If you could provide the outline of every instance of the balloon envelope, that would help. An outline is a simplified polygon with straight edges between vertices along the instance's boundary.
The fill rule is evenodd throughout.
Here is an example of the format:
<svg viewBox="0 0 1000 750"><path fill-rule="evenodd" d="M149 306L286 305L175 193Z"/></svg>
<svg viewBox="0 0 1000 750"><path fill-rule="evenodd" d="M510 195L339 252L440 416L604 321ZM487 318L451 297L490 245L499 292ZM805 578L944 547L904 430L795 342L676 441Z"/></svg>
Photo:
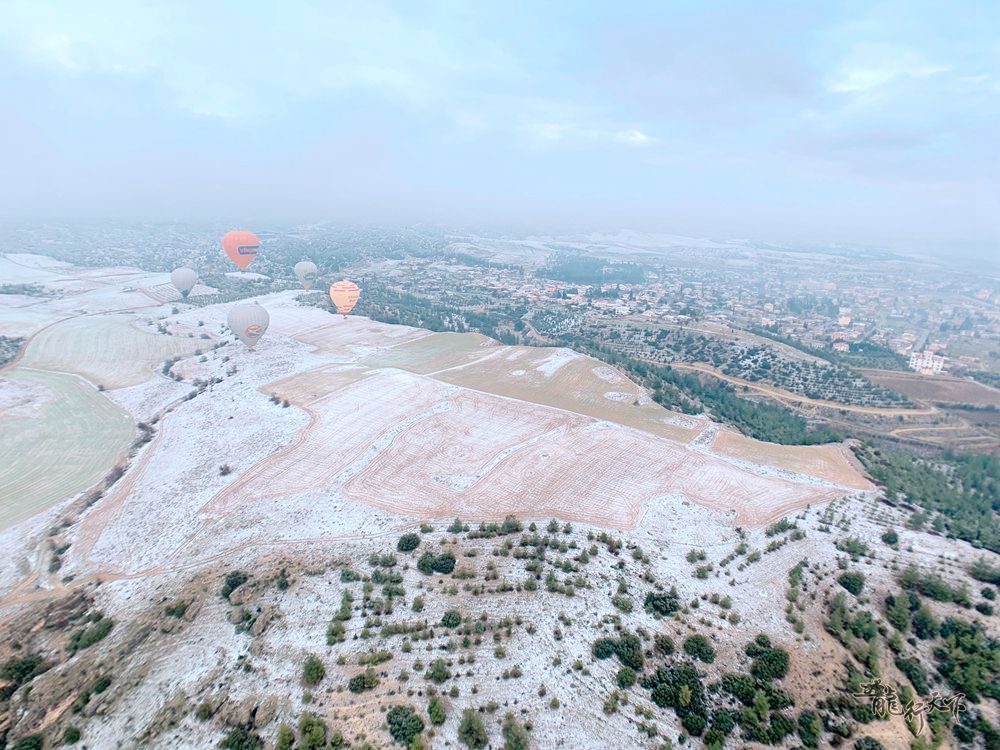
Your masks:
<svg viewBox="0 0 1000 750"><path fill-rule="evenodd" d="M355 306L360 296L360 290L358 286L352 282L344 280L335 283L331 285L329 294L333 303L339 312L346 317Z"/></svg>
<svg viewBox="0 0 1000 750"><path fill-rule="evenodd" d="M227 324L236 336L249 347L253 347L268 328L269 322L269 315L265 309L257 304L239 304L230 309L227 318Z"/></svg>
<svg viewBox="0 0 1000 750"><path fill-rule="evenodd" d="M198 276L196 272L190 268L186 267L181 267L172 271L170 276L172 284L176 287L181 294L185 299L198 281Z"/></svg>
<svg viewBox="0 0 1000 750"><path fill-rule="evenodd" d="M243 230L233 230L225 234L222 239L222 245L226 254L241 270L245 270L254 259L259 249L260 242L257 236L251 232Z"/></svg>
<svg viewBox="0 0 1000 750"><path fill-rule="evenodd" d="M310 261L301 261L294 265L295 275L306 290L310 290L316 278L318 270L315 264Z"/></svg>

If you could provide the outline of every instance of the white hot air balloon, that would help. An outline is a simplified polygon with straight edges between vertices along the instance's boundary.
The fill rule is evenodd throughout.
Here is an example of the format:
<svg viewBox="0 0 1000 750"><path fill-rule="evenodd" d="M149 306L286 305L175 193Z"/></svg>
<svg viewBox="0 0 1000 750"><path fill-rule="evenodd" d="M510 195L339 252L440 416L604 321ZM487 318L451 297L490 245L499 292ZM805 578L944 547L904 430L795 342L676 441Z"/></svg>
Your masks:
<svg viewBox="0 0 1000 750"><path fill-rule="evenodd" d="M227 318L227 324L233 332L243 343L252 348L266 331L269 324L269 315L266 310L258 304L239 304L230 309Z"/></svg>
<svg viewBox="0 0 1000 750"><path fill-rule="evenodd" d="M179 267L171 272L170 278L172 283L181 294L182 298L187 298L191 290L198 283L198 276L196 272L190 268L186 267Z"/></svg>
<svg viewBox="0 0 1000 750"><path fill-rule="evenodd" d="M318 270L316 265L310 261L304 260L295 264L294 269L295 274L306 291L310 290L316 278Z"/></svg>

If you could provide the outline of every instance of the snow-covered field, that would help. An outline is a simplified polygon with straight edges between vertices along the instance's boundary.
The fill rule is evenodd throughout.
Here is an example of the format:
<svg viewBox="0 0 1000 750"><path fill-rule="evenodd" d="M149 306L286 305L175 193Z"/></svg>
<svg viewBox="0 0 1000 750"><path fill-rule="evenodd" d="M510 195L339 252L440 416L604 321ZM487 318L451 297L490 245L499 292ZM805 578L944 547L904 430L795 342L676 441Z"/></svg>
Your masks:
<svg viewBox="0 0 1000 750"><path fill-rule="evenodd" d="M64 566L77 575L133 573L207 560L241 545L336 534L343 507L374 508L405 519L443 518L500 519L505 515L550 516L620 529L634 528L652 499L667 497L723 512L734 524L761 525L806 504L824 501L867 486L839 452L805 447L793 453L741 438L697 439L708 424L666 412L617 371L571 351L501 346L479 335L435 334L355 317L347 319L297 304L294 291L257 298L271 313L271 328L254 351L230 341L223 321L232 303L172 312L149 298L136 310L133 288L146 276L138 270L82 270L21 255L14 266L21 281L78 288L40 299L44 329L31 339L21 361L7 374L8 384L67 379L78 392L88 382L109 388L103 395L91 390L71 401L65 387L34 414L8 408L5 417L28 442L6 443L8 477L0 497L24 494L25 461L48 464L61 453L72 457L59 477L41 485L44 498L24 501L5 520L9 524L24 517L24 508L50 506L92 486L118 461L133 432L121 419L121 406L137 421L161 417L155 439L137 452L127 471L101 502L81 513ZM220 380L189 400L192 386L163 377L156 370L166 357L181 357L175 371L183 377ZM76 429L50 430L51 420L68 412L80 423ZM38 432L59 437L53 445L31 436ZM77 315L66 315L66 297L76 300ZM231 342L219 349L210 348L217 337ZM163 284L160 275L149 276L148 285ZM116 283L122 307L114 309ZM30 557L30 542L18 552Z"/></svg>

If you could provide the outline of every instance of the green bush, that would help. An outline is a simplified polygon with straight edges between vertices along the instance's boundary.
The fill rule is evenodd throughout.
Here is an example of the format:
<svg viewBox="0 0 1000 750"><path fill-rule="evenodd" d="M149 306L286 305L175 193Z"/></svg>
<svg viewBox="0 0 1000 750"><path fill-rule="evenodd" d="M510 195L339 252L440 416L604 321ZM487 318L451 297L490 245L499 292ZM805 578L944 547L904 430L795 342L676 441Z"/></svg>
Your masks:
<svg viewBox="0 0 1000 750"><path fill-rule="evenodd" d="M10 750L43 750L44 744L43 737L40 735L30 735L21 738L12 745L10 746Z"/></svg>
<svg viewBox="0 0 1000 750"><path fill-rule="evenodd" d="M300 717L299 724L300 743L297 750L325 750L327 743L327 733L328 729L324 721L319 717L310 713L305 713Z"/></svg>
<svg viewBox="0 0 1000 750"><path fill-rule="evenodd" d="M669 636L662 634L657 634L654 638L654 645L656 650L659 654L667 656L672 654L674 651L674 644L672 640Z"/></svg>
<svg viewBox="0 0 1000 750"><path fill-rule="evenodd" d="M501 727L503 737L505 741L504 750L528 750L529 744L529 737L527 729L517 721L511 712L507 712Z"/></svg>
<svg viewBox="0 0 1000 750"><path fill-rule="evenodd" d="M64 732L62 740L63 744L74 744L80 740L82 735L80 729L74 726L67 726Z"/></svg>
<svg viewBox="0 0 1000 750"><path fill-rule="evenodd" d="M428 716L432 725L438 726L444 723L446 719L446 714L444 702L438 696L432 696L428 704Z"/></svg>
<svg viewBox="0 0 1000 750"><path fill-rule="evenodd" d="M694 635L689 637L684 641L683 646L685 653L694 658L709 664L715 661L715 650L704 636L700 635Z"/></svg>
<svg viewBox="0 0 1000 750"><path fill-rule="evenodd" d="M815 711L809 710L804 710L799 714L797 723L798 727L798 735L804 746L810 748L818 748L823 728L822 722L819 716Z"/></svg>
<svg viewBox="0 0 1000 750"><path fill-rule="evenodd" d="M856 596L860 595L864 585L865 579L864 574L860 572L844 572L837 578L837 582L845 589L852 594Z"/></svg>
<svg viewBox="0 0 1000 750"><path fill-rule="evenodd" d="M629 667L624 666L619 669L616 678L617 683L620 688L627 689L633 686L636 681L636 673Z"/></svg>
<svg viewBox="0 0 1000 750"><path fill-rule="evenodd" d="M410 746L413 741L424 730L424 723L411 706L397 706L392 707L387 713L386 718L390 734L396 742L405 746Z"/></svg>
<svg viewBox="0 0 1000 750"><path fill-rule="evenodd" d="M626 632L621 635L616 644L616 653L621 663L625 666L637 671L641 671L643 667L643 660L642 645L640 639L636 635Z"/></svg>
<svg viewBox="0 0 1000 750"><path fill-rule="evenodd" d="M375 688L379 683L379 679L374 670L370 666L361 674L357 675L349 680L348 684L348 688L351 692L360 693Z"/></svg>
<svg viewBox="0 0 1000 750"><path fill-rule="evenodd" d="M452 676L444 659L437 659L433 661L425 674L426 678L437 684L441 684Z"/></svg>
<svg viewBox="0 0 1000 750"><path fill-rule="evenodd" d="M264 744L260 736L243 727L239 727L234 729L220 742L219 747L225 750L263 750Z"/></svg>
<svg viewBox="0 0 1000 750"><path fill-rule="evenodd" d="M648 593L645 599L644 606L647 611L665 616L672 614L680 609L680 603L679 596L674 586L669 593Z"/></svg>
<svg viewBox="0 0 1000 750"><path fill-rule="evenodd" d="M325 676L325 668L322 661L318 657L310 655L305 662L303 668L302 680L307 685L314 686L321 682Z"/></svg>
<svg viewBox="0 0 1000 750"><path fill-rule="evenodd" d="M397 543L397 550L404 553L413 551L420 545L420 538L418 534L414 533L409 533L400 537Z"/></svg>
<svg viewBox="0 0 1000 750"><path fill-rule="evenodd" d="M592 650L594 657L602 660L608 658L616 654L617 649L617 640L610 638L600 638L593 643Z"/></svg>
<svg viewBox="0 0 1000 750"><path fill-rule="evenodd" d="M473 750L480 750L486 747L488 741L488 737L484 723L478 713L472 709L464 709L458 728L458 738L465 745Z"/></svg>
<svg viewBox="0 0 1000 750"><path fill-rule="evenodd" d="M442 625L449 628L454 628L460 625L462 621L462 618L460 613L454 610L449 610L444 613L441 622Z"/></svg>
<svg viewBox="0 0 1000 750"><path fill-rule="evenodd" d="M281 724L279 727L275 746L275 750L292 750L294 744L295 738L294 730L289 726L285 724Z"/></svg>
<svg viewBox="0 0 1000 750"><path fill-rule="evenodd" d="M90 626L77 631L71 636L67 647L71 656L78 651L88 648L100 641L108 635L114 626L113 620L102 617Z"/></svg>

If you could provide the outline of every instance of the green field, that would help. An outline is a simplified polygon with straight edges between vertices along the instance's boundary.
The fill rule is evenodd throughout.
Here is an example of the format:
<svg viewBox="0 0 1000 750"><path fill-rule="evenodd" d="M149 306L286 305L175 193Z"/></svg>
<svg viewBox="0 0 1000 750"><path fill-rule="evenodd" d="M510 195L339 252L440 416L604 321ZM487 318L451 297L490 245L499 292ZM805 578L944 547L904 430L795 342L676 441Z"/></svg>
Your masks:
<svg viewBox="0 0 1000 750"><path fill-rule="evenodd" d="M32 416L0 415L0 515L0 529L5 529L95 484L117 463L135 436L134 423L129 415L85 381L73 375L18 367L3 376L11 381L40 385L50 390L51 398Z"/></svg>

